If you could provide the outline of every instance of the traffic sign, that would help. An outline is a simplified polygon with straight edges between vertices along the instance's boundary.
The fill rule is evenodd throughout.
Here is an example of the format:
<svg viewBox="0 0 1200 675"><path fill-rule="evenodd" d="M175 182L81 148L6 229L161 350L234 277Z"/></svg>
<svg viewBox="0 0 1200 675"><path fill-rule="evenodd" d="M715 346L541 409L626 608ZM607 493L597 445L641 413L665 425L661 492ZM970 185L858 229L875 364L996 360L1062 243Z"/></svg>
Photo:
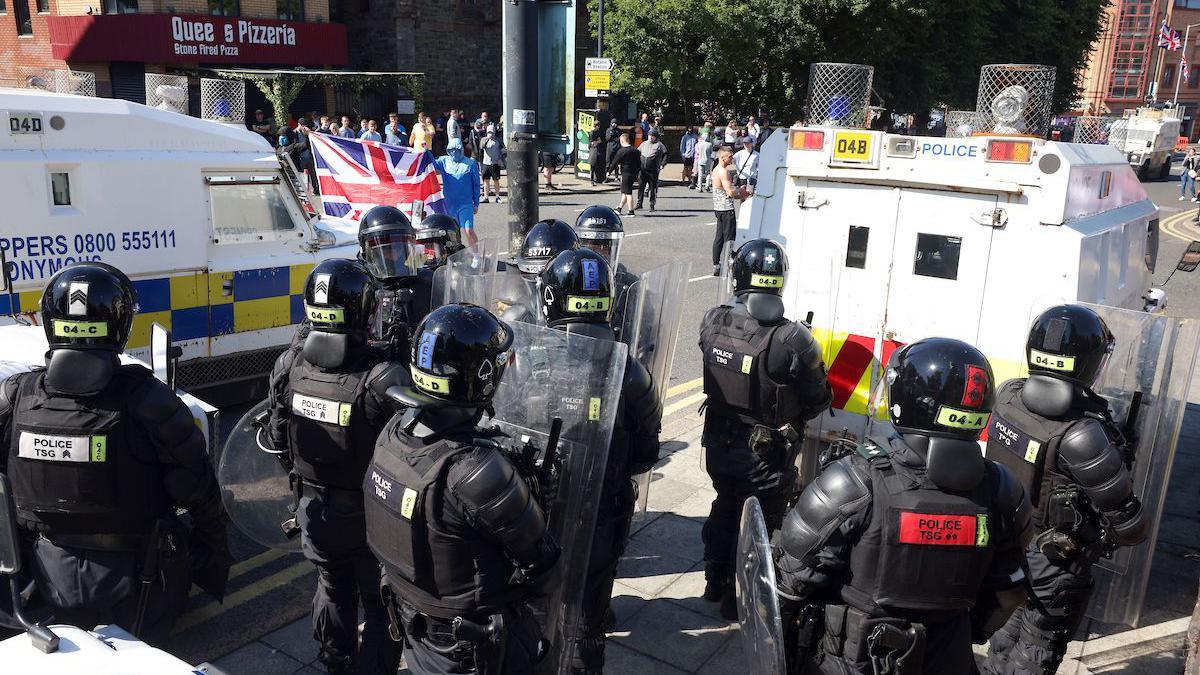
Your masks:
<svg viewBox="0 0 1200 675"><path fill-rule="evenodd" d="M612 71L614 66L614 61L610 58L588 57L585 61L585 70Z"/></svg>

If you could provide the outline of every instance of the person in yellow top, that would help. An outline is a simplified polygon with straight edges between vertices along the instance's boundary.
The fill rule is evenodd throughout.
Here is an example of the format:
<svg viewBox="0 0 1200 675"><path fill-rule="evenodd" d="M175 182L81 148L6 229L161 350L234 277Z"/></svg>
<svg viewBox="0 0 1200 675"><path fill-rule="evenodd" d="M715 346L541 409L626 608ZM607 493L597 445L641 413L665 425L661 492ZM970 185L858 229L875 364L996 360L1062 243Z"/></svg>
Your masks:
<svg viewBox="0 0 1200 675"><path fill-rule="evenodd" d="M413 130L410 136L410 143L412 148L428 149L434 133L434 128L427 113L422 112L418 114L418 121L414 126Z"/></svg>

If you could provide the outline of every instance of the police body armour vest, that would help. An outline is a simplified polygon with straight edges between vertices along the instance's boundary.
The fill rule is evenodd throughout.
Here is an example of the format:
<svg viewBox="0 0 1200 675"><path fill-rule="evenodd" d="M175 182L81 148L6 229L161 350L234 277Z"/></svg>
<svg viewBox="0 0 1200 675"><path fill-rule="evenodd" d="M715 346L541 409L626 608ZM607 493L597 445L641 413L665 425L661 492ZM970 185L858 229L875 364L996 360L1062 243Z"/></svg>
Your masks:
<svg viewBox="0 0 1200 675"><path fill-rule="evenodd" d="M767 354L776 331L790 324L786 321L774 326L764 326L751 316L726 305L712 311L708 322L701 330L700 342L704 355L704 390L707 397L707 411L723 417L738 419L745 423L780 426L797 418L803 410L798 389L794 384L776 382L767 369Z"/></svg>
<svg viewBox="0 0 1200 675"><path fill-rule="evenodd" d="M989 466L984 478L972 491L959 493L944 492L932 484L925 473L904 468L902 474L890 458L883 456L870 459L872 510L870 524L850 553L851 580L841 591L845 602L873 616L886 616L897 610L910 620L935 620L943 614L971 609L994 554L993 537L997 524L991 516L995 467Z"/></svg>
<svg viewBox="0 0 1200 675"><path fill-rule="evenodd" d="M368 468L363 484L368 543L385 570L398 595L426 615L447 618L463 615L490 613L511 601L517 594L508 583L515 568L498 545L485 540L479 532L466 525L453 526L443 520L447 471L456 457L490 441L485 438L468 437L437 441L429 445L403 434L393 433L389 424Z"/></svg>
<svg viewBox="0 0 1200 675"><path fill-rule="evenodd" d="M1074 424L1085 417L1085 413L1074 406L1063 419L1055 420L1045 418L1030 411L1020 397L1025 380L1014 380L1007 383L998 391L989 426L985 456L1008 468L1023 486L1032 503L1034 524L1041 530L1047 527L1047 508L1049 497L1057 489L1074 485L1074 481L1059 468L1058 452L1061 439Z"/></svg>
<svg viewBox="0 0 1200 675"><path fill-rule="evenodd" d="M150 372L139 366L122 366L104 390L94 395L75 397L50 393L44 387L46 374L44 369L21 375L13 408L7 470L12 483L19 524L49 534L148 534L154 521L168 513L169 503L164 491L162 471L152 441L129 420L130 414L126 407L129 394Z"/></svg>
<svg viewBox="0 0 1200 675"><path fill-rule="evenodd" d="M299 353L291 371L286 396L292 413L289 425L289 443L295 462L295 470L302 478L320 484L350 490L362 489L362 477L380 429L368 422L365 412L364 398L368 377L376 361L365 355L359 356L356 362L334 371L327 371L309 363Z"/></svg>

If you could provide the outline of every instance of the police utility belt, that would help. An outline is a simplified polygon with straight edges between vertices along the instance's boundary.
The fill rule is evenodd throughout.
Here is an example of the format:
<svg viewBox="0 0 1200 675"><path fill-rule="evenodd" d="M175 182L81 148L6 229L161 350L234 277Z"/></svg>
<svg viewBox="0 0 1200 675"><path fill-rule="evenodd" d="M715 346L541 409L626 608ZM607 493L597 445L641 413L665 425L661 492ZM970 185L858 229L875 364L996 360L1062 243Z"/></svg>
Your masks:
<svg viewBox="0 0 1200 675"><path fill-rule="evenodd" d="M920 675L925 645L926 630L923 624L887 617L873 617L851 606L830 604L825 607L825 636L821 645L823 654L839 657L854 663L870 663L873 675Z"/></svg>
<svg viewBox="0 0 1200 675"><path fill-rule="evenodd" d="M383 584L382 597L389 619L389 632L393 641L398 642L411 649L411 640L422 640L425 646L436 652L460 663L471 662L475 671L480 675L498 675L504 663L505 639L505 619L502 613L488 615L484 621L476 621L459 615L451 619L435 617L422 613L410 604L401 602L389 585Z"/></svg>

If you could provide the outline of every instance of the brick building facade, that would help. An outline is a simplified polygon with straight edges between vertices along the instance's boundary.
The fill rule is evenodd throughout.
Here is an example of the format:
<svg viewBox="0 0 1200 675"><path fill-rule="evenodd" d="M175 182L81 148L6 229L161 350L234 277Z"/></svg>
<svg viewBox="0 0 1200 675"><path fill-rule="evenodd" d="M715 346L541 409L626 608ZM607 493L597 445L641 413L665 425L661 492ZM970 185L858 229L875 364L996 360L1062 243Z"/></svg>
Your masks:
<svg viewBox="0 0 1200 675"><path fill-rule="evenodd" d="M503 79L502 62L502 0L447 0L435 3L419 0L342 0L342 14L350 35L350 67L361 70L391 70L425 73L424 108L432 113L440 113L452 108L464 109L471 120L485 109L495 118L501 109ZM595 54L595 39L591 34L585 0L577 0L576 31L576 100L581 101L584 58Z"/></svg>

